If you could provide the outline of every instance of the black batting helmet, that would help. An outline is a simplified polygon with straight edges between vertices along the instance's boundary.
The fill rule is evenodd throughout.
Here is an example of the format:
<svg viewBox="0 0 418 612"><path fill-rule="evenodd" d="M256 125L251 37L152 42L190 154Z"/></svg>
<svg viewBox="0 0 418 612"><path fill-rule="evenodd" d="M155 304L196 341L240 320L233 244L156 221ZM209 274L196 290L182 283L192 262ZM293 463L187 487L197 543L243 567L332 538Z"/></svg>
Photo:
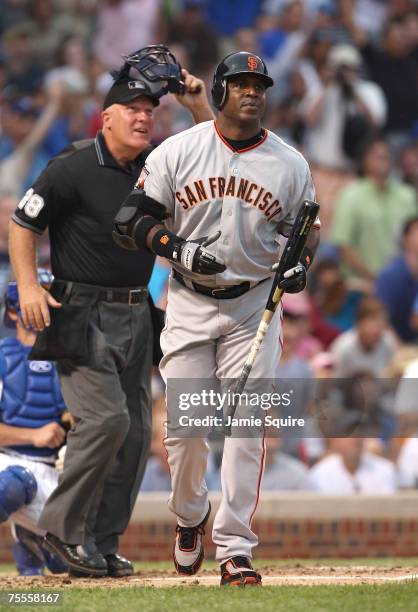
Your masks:
<svg viewBox="0 0 418 612"><path fill-rule="evenodd" d="M212 90L212 97L214 105L217 109L221 109L226 101L227 88L226 86L227 78L239 74L251 74L259 76L267 87L271 87L274 83L272 78L268 76L268 71L266 65L262 59L258 56L248 52L242 51L229 54L219 63L214 74Z"/></svg>

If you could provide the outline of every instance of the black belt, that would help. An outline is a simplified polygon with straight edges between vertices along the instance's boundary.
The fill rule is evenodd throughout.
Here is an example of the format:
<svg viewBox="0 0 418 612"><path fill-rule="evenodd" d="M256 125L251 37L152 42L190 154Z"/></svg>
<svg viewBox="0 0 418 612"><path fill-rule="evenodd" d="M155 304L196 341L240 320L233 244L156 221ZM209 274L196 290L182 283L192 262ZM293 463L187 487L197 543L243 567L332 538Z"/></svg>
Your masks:
<svg viewBox="0 0 418 612"><path fill-rule="evenodd" d="M191 281L192 286L192 290L197 291L195 292L217 299L232 299L240 296L249 291L252 286L250 282L246 281L240 284L226 287L208 287ZM173 275L174 279L187 288L191 289L186 283L182 275L175 270L173 270ZM259 282L264 282L265 279Z"/></svg>
<svg viewBox="0 0 418 612"><path fill-rule="evenodd" d="M91 285L69 281L54 280L51 290L52 295L59 300L67 301L72 296L84 298L90 302L96 302L100 301L124 303L131 305L137 305L147 301L149 293L147 287L120 287L114 288Z"/></svg>

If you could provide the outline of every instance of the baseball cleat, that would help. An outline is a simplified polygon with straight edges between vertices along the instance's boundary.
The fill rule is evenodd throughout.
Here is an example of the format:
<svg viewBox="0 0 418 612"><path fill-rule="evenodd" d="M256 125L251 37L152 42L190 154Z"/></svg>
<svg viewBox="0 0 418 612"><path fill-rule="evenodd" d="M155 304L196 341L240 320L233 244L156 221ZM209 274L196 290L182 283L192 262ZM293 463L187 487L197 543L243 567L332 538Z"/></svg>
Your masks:
<svg viewBox="0 0 418 612"><path fill-rule="evenodd" d="M209 502L209 508L206 515L200 524L194 527L182 527L177 524L176 531L176 539L173 554L173 558L177 573L181 575L195 575L199 570L204 558L204 550L202 537L205 533L204 528L209 518L211 510L211 506Z"/></svg>
<svg viewBox="0 0 418 612"><path fill-rule="evenodd" d="M252 567L250 559L244 556L235 556L225 562L226 563L221 564L221 579L220 586L237 586L254 585L261 586L262 582L261 575Z"/></svg>

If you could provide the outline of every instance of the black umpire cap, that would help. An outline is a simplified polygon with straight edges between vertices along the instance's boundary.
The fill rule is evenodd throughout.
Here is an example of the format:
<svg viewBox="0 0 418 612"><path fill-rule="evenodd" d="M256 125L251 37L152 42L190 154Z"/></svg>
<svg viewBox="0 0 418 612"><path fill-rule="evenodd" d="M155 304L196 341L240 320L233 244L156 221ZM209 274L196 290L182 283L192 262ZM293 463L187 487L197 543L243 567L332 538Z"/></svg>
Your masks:
<svg viewBox="0 0 418 612"><path fill-rule="evenodd" d="M146 82L142 80L134 80L127 78L122 80L117 80L111 87L105 97L103 104L103 110L114 104L126 104L139 97L140 96L146 96L151 100L154 106L159 106L159 99L152 90L152 87Z"/></svg>

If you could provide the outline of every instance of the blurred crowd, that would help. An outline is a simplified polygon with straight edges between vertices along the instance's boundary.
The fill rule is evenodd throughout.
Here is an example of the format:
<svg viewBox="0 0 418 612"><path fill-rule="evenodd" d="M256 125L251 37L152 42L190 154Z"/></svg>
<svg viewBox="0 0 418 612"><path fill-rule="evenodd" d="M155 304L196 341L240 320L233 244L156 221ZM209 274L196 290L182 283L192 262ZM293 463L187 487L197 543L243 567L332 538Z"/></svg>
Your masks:
<svg viewBox="0 0 418 612"><path fill-rule="evenodd" d="M418 394L415 381L418 367L418 0L0 0L0 289L2 294L10 275L7 247L7 221L18 202L50 159L72 141L93 137L100 128L102 100L112 81L109 72L121 65L121 56L149 44L165 42L183 66L210 84L215 65L227 52L244 49L263 56L276 85L269 92L265 126L303 152L310 163L321 209L322 243L304 294L286 295L283 301L283 355L277 367L277 386L297 380L299 398L291 410L307 417L306 436L267 436L265 490L315 490L325 493L391 493L403 488L418 488ZM162 441L165 421L164 390L156 373L153 447L142 490L169 490L170 480ZM156 112L155 144L190 125L186 112L167 95ZM151 284L152 295L163 307L168 268L157 261ZM209 489L219 490L219 441L214 439L207 479ZM49 260L46 246L40 257Z"/></svg>

